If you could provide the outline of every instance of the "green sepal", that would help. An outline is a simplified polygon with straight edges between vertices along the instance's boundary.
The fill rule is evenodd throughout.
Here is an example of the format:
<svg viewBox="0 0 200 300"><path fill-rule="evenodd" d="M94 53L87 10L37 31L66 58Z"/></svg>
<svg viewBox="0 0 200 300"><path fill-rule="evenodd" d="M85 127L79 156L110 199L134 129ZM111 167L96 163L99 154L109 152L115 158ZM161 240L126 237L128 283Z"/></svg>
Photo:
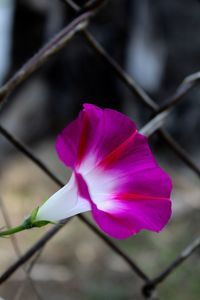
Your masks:
<svg viewBox="0 0 200 300"><path fill-rule="evenodd" d="M39 206L35 208L32 212L30 216L30 219L31 223L34 223L39 209Z"/></svg>
<svg viewBox="0 0 200 300"><path fill-rule="evenodd" d="M52 223L50 224L55 224L55 223L50 221L44 220L40 220L38 221L36 220L38 211L40 207L39 206L37 207L33 210L31 214L24 222L24 227L25 225L26 229L29 229L35 227L42 227L46 225Z"/></svg>
<svg viewBox="0 0 200 300"><path fill-rule="evenodd" d="M41 227L46 226L46 225L51 223L52 225L52 222L43 220L39 221L37 221L33 223L33 227Z"/></svg>

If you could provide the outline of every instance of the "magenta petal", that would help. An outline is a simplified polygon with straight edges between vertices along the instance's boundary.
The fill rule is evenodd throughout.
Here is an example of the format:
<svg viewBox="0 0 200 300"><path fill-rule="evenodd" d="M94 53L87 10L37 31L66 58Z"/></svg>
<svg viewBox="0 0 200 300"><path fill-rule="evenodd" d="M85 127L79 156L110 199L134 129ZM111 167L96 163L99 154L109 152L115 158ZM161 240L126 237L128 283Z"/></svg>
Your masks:
<svg viewBox="0 0 200 300"><path fill-rule="evenodd" d="M158 232L165 226L169 219L171 215L171 202L168 200L161 200L157 199L151 200L148 199L144 200L135 200L130 202L123 199L117 203L114 211L107 212L93 208L92 211L93 216L96 222L102 230L112 237L119 239L127 238L128 237L139 232L141 230L145 229Z"/></svg>
<svg viewBox="0 0 200 300"><path fill-rule="evenodd" d="M80 169L80 165L82 164L81 169L83 173L87 172L102 160L107 155L127 139L130 135L136 131L135 124L126 116L116 111L108 109L103 110L91 104L85 104L84 109L76 120L70 123L61 133L58 137L56 143L56 149L61 160L68 166L72 168Z"/></svg>
<svg viewBox="0 0 200 300"><path fill-rule="evenodd" d="M56 141L56 149L60 159L64 162L65 165L73 169L76 161L77 155L77 151L79 143L81 132L81 117L82 113L80 113L78 118L69 124L61 133L57 138Z"/></svg>
<svg viewBox="0 0 200 300"><path fill-rule="evenodd" d="M103 112L103 117L101 121L102 123L101 132L97 133L98 135L99 133L99 138L98 149L97 147L96 152L97 162L100 163L107 156L127 140L131 136L135 134L136 132L136 127L134 123L126 116L116 111L109 109L105 109Z"/></svg>
<svg viewBox="0 0 200 300"><path fill-rule="evenodd" d="M124 143L123 151L118 151L120 147L117 148L112 152L95 168L85 176L89 188L92 195L96 193L113 193L111 194L128 193L165 198L170 198L172 187L171 181L168 175L159 167L154 158L148 145L147 138L138 133L137 132L129 143Z"/></svg>
<svg viewBox="0 0 200 300"><path fill-rule="evenodd" d="M101 126L101 120L102 110L92 105L88 105L89 109L81 111L77 119L72 122L64 128L64 129L58 137L56 141L56 149L61 160L69 167L73 169L77 168L78 164L79 166L83 160L86 154L87 153L91 154L94 148L97 143L99 138L96 132L99 132L98 127Z"/></svg>
<svg viewBox="0 0 200 300"><path fill-rule="evenodd" d="M172 187L171 181L167 175L157 166L156 167L144 170L141 172L136 172L135 176L125 173L124 176L120 175L119 179L117 175L109 177L99 171L95 176L95 172L91 172L90 176L88 176L87 181L92 201L95 203L96 207L92 207L93 216L98 225L109 235L116 238L124 238L136 233L142 229L146 229L158 232L166 225L170 218L171 214L171 206L170 195Z"/></svg>
<svg viewBox="0 0 200 300"><path fill-rule="evenodd" d="M126 219L121 220L121 219L109 213L94 208L92 211L92 214L94 219L101 229L108 235L117 239L123 239L133 235L133 231Z"/></svg>

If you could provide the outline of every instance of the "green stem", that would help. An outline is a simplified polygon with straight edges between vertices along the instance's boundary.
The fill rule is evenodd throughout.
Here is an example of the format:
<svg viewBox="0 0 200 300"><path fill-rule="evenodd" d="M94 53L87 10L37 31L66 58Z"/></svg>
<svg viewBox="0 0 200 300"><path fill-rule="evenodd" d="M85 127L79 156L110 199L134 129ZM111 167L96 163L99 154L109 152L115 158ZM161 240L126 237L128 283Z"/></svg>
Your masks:
<svg viewBox="0 0 200 300"><path fill-rule="evenodd" d="M37 209L34 209L30 216L26 218L22 224L16 227L10 228L4 231L0 231L0 237L7 236L9 236L16 233L26 230L36 227L42 227L50 223L54 224L52 222L44 220L38 221L36 219L37 214L39 207L35 208Z"/></svg>
<svg viewBox="0 0 200 300"><path fill-rule="evenodd" d="M12 235L13 234L27 229L25 225L26 224L22 224L16 227L10 228L7 230L0 232L0 237Z"/></svg>

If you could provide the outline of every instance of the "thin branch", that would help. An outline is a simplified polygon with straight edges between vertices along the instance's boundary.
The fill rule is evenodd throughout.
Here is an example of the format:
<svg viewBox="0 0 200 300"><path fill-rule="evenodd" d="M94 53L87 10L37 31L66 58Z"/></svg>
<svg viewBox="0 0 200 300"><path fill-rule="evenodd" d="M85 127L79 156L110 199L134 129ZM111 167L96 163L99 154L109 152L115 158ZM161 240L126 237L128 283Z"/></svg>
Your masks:
<svg viewBox="0 0 200 300"><path fill-rule="evenodd" d="M82 215L78 215L79 219L80 219L97 235L109 246L112 250L122 258L140 278L147 282L149 281L149 279L147 275L142 271L140 267L138 267L136 263L123 251L109 239L101 232L95 227Z"/></svg>
<svg viewBox="0 0 200 300"><path fill-rule="evenodd" d="M149 291L165 280L173 271L187 259L197 250L200 248L200 236L199 236L179 254L175 260L160 274L152 280L147 283L144 287L143 290L147 292L148 291Z"/></svg>
<svg viewBox="0 0 200 300"><path fill-rule="evenodd" d="M90 19L95 13L97 9L105 0L95 0L94 3L87 7L87 10L84 9L84 13L80 14L70 23L56 35L45 45L30 59L29 59L27 63L18 70L14 75L0 90L0 103L4 103L7 97L14 89L31 75L35 71L48 60L66 45L66 44L77 32L82 30L87 26Z"/></svg>
<svg viewBox="0 0 200 300"><path fill-rule="evenodd" d="M166 143L166 144L170 146L170 147L184 163L200 177L200 167L192 160L184 149L168 134L168 132L162 129L158 131L158 132L163 139Z"/></svg>
<svg viewBox="0 0 200 300"><path fill-rule="evenodd" d="M105 62L108 63L111 68L120 79L124 82L131 92L150 108L156 111L158 107L157 105L141 87L135 82L133 78L124 71L120 66L97 41L88 31L84 30L83 29L82 34L88 43Z"/></svg>
<svg viewBox="0 0 200 300"><path fill-rule="evenodd" d="M172 107L176 106L188 92L198 84L200 83L200 72L196 72L196 73L190 75L186 77L177 89L175 93L168 99L164 105L159 108L159 112L161 112L169 109Z"/></svg>
<svg viewBox="0 0 200 300"><path fill-rule="evenodd" d="M141 133L149 137L151 135L155 132L158 131L159 134L167 144L168 145L169 145L178 156L189 167L200 177L200 169L198 165L194 162L193 161L182 147L172 138L168 132L162 129L158 129L164 124L166 118L169 114L171 108L170 107L164 111L162 111L159 113L152 119L140 129L140 133Z"/></svg>
<svg viewBox="0 0 200 300"><path fill-rule="evenodd" d="M29 279L32 271L34 267L36 262L37 262L40 257L43 250L43 247L41 250L36 253L32 260L29 264L28 268L26 269L26 273L30 276L27 276L25 281L23 283L19 288L14 299L12 300L19 300L22 296L25 290L27 283L28 282L29 282L34 290L35 294L39 300L43 300L43 299L36 288L35 289L35 284L33 280L30 281Z"/></svg>
<svg viewBox="0 0 200 300"><path fill-rule="evenodd" d="M134 81L132 77L127 74L120 66L108 53L98 42L87 30L83 29L82 34L85 39L88 43L104 61L110 65L110 66L121 80L125 83L135 96L139 97L148 107L154 109L154 110L158 109L158 107L145 91ZM67 4L77 12L81 9L74 1L70 0L64 0Z"/></svg>
<svg viewBox="0 0 200 300"><path fill-rule="evenodd" d="M140 129L140 133L145 135L149 137L159 129L164 123L166 119L170 112L170 110L166 110L158 114L147 123Z"/></svg>
<svg viewBox="0 0 200 300"><path fill-rule="evenodd" d="M80 10L79 8L78 14L81 14L86 11L93 11L94 13L98 11L98 13L100 9L105 5L108 0L88 0L81 8Z"/></svg>
<svg viewBox="0 0 200 300"><path fill-rule="evenodd" d="M76 11L79 11L80 9L80 7L72 0L63 0L63 2L64 2L70 6L70 7Z"/></svg>
<svg viewBox="0 0 200 300"><path fill-rule="evenodd" d="M43 164L43 163L39 158L34 155L30 149L10 133L2 126L0 124L0 133L17 149L27 157L33 162L50 178L57 184L60 186L63 186L63 182L56 176L54 174L47 166Z"/></svg>
<svg viewBox="0 0 200 300"><path fill-rule="evenodd" d="M25 263L35 254L46 245L46 244L63 226L64 224L59 223L59 224L56 225L50 230L39 240L24 254L14 263L0 276L0 284L4 283L15 271ZM68 222L66 220L65 224Z"/></svg>
<svg viewBox="0 0 200 300"><path fill-rule="evenodd" d="M0 205L1 211L7 228L12 227L11 221L10 220L9 215L2 199L1 197L0 200ZM18 245L17 240L15 235L12 235L11 238L11 242L13 246L13 248L15 252L17 257L20 257L21 253Z"/></svg>

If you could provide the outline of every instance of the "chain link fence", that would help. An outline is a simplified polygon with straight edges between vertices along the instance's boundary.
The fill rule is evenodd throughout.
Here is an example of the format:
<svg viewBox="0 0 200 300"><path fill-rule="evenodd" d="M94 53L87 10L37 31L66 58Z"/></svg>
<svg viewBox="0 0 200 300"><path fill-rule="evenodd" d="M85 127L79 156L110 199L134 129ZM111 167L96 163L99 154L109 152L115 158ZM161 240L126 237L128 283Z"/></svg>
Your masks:
<svg viewBox="0 0 200 300"><path fill-rule="evenodd" d="M24 65L0 88L0 102L1 108L9 99L10 94L44 64L50 60L54 55L67 45L68 41L78 34L82 35L85 41L92 49L103 63L120 79L130 92L152 112L152 119L139 131L148 136L157 134L192 171L198 176L200 176L200 168L177 142L163 127L166 121L167 117L190 90L198 84L200 80L200 72L187 77L183 81L174 94L166 101L164 105L160 106L152 99L145 92L120 66L99 43L92 34L88 32L87 27L90 21L105 3L107 1L101 0L88 1L82 9L71 0L64 0L65 3L76 11L76 17L51 40L45 45ZM145 266L139 267L136 262L123 251L111 240L102 233L83 215L76 216L109 247L127 263L131 269L143 282L141 289L141 293L145 299L158 299L156 288L173 272L178 268L196 251L200 248L200 236L178 254L176 259L171 262L162 272L155 277L149 278L145 271ZM14 300L20 299L28 281L31 285L33 291L38 299L43 299L37 289L35 282L31 277L31 273L34 266L48 242L65 226L71 221L69 219L54 226L27 251L23 253L20 252L18 241L15 236L11 236L11 241L18 258L12 265L1 274L0 279L0 285L4 283L21 267L26 275L26 279L18 289ZM39 168L53 181L61 188L64 184L26 145L10 132L0 125L0 133L19 151L28 158ZM0 207L5 220L5 224L9 227L11 224L9 215L1 198L0 203Z"/></svg>

